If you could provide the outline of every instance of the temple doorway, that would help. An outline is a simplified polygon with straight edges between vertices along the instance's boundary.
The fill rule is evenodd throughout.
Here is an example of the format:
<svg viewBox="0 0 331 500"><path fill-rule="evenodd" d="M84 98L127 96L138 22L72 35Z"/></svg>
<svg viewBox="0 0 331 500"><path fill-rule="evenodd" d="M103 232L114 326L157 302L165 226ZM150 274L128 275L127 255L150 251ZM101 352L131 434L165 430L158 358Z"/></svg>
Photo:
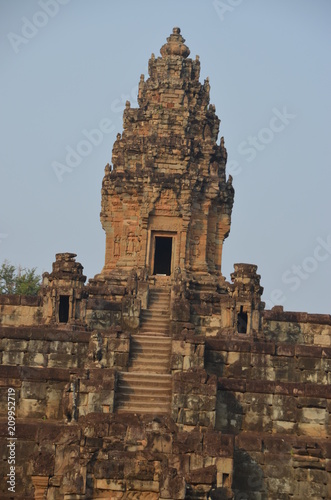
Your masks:
<svg viewBox="0 0 331 500"><path fill-rule="evenodd" d="M173 242L173 238L168 236L155 236L154 266L153 275L164 275L171 276L172 252Z"/></svg>
<svg viewBox="0 0 331 500"><path fill-rule="evenodd" d="M59 322L62 323L67 323L69 318L69 296L63 295L60 296L59 307Z"/></svg>

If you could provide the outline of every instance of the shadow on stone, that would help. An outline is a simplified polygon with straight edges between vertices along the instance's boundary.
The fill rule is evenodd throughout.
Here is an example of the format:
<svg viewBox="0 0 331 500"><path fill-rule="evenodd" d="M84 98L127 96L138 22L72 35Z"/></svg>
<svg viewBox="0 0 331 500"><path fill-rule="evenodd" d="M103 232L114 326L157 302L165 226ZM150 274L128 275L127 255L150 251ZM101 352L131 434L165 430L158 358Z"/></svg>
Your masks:
<svg viewBox="0 0 331 500"><path fill-rule="evenodd" d="M207 373L211 375L215 375L219 377L222 377L223 375L225 363L224 356L218 352L210 349L206 349L205 352L205 357L204 366Z"/></svg>
<svg viewBox="0 0 331 500"><path fill-rule="evenodd" d="M216 416L215 429L222 432L229 434L239 434L241 430L243 414L243 410L241 405L232 393L227 391L226 392L219 390L217 393L216 412Z"/></svg>
<svg viewBox="0 0 331 500"><path fill-rule="evenodd" d="M225 488L219 487L221 488L216 488L211 491L209 496L210 500L228 500L232 497L229 497L229 494L227 489Z"/></svg>
<svg viewBox="0 0 331 500"><path fill-rule="evenodd" d="M234 495L234 500L267 500L267 495L264 491L264 481L263 472L260 467L245 450L235 448L234 455L234 471L232 487Z"/></svg>

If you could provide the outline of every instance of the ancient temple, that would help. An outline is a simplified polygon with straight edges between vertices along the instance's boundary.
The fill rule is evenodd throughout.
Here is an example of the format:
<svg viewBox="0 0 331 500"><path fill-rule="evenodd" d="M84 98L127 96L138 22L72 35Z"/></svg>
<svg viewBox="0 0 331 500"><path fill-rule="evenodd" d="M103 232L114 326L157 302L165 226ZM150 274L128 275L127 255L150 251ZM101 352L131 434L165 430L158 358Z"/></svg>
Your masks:
<svg viewBox="0 0 331 500"><path fill-rule="evenodd" d="M193 60L178 27L174 29L156 58L153 53L149 62L149 76L140 78L137 109L127 101L123 115L123 131L118 134L113 148L112 164L106 166L102 185L101 222L106 236L105 267L88 283L74 253L57 254L51 273L45 273L38 297L0 295L0 382L2 387L1 432L1 498L62 500L115 499L165 500L198 499L331 499L331 448L330 444L331 316L284 311L280 306L264 311L260 278L254 264L235 264L230 283L222 274L222 247L230 229L234 193L231 176L226 175L227 154L222 136L219 140L220 121L211 102L208 78L201 84L199 56ZM15 436L8 436L7 391L15 395ZM8 439L15 451L14 470L9 462Z"/></svg>
<svg viewBox="0 0 331 500"><path fill-rule="evenodd" d="M233 196L231 178L227 182L225 173L226 153L223 139L217 144L220 122L210 101L210 87L207 79L202 85L199 80L200 64L198 56L194 61L188 57L190 52L185 44L179 29L175 28L167 43L161 49L161 57L156 59L153 55L149 62L149 77L145 83L143 74L139 82L138 109L132 109L127 101L123 122L123 133L118 135L113 150L113 166L107 168L103 182L101 222L106 233L106 260L102 276L110 275L113 270L129 271L133 268L146 268L149 275L172 275L179 266L183 273L212 276L216 284L221 273L222 244L229 231Z"/></svg>

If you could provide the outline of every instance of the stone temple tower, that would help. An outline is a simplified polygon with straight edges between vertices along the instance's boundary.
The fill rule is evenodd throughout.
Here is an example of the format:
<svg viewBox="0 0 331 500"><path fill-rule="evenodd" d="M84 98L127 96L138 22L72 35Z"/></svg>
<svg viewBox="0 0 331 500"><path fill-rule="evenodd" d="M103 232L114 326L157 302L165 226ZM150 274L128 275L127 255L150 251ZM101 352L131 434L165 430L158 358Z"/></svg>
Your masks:
<svg viewBox="0 0 331 500"><path fill-rule="evenodd" d="M218 144L218 137L220 121L215 113L215 106L210 103L210 86L207 78L202 85L199 80L200 72L199 56L195 60L189 59L190 50L185 44L179 28L175 28L161 49L161 57L155 58L153 53L149 62L149 78L145 81L143 74L139 82L138 108L132 108L127 100L123 121L123 133L117 135L112 157L113 167L107 165L103 181L101 221L106 234L106 247L105 264L100 277L110 279L121 271L123 278L133 268L146 270L149 276L173 276L178 267L184 275L201 281L221 276L222 249L223 243L229 232L234 193L230 177L226 180L225 168L227 155L222 137Z"/></svg>
<svg viewBox="0 0 331 500"><path fill-rule="evenodd" d="M0 412L0 443L4 452L0 467L0 499L12 499L7 482L16 482L15 498L59 500L128 499L150 500L319 499L331 498L330 410L331 406L331 316L283 311L281 305L265 312L257 265L236 263L229 283L222 275L222 245L229 232L234 194L230 178L226 179L226 154L223 138L218 141L219 120L209 100L209 81L199 82L200 62L189 58L189 50L176 27L161 49L161 57L149 59L149 79L140 78L137 110L126 103L123 132L118 135L113 148L112 167L108 165L103 179L101 221L106 234L105 264L101 272L86 284L82 266L71 252L58 253L51 273L45 273L39 296L0 295L0 382L4 403ZM8 439L16 407L15 445ZM8 468L13 446L16 450L16 473Z"/></svg>

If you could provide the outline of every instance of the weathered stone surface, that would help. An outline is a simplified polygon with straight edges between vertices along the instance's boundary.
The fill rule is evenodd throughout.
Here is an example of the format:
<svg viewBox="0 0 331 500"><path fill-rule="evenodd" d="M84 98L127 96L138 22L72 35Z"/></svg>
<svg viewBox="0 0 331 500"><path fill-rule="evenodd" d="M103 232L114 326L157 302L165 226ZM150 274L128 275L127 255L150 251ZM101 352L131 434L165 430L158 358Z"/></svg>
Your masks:
<svg viewBox="0 0 331 500"><path fill-rule="evenodd" d="M278 500L331 498L331 419L331 316L284 311L281 305L265 312L257 265L236 263L229 284L221 274L223 244L229 233L234 193L231 176L226 177L227 154L223 138L218 139L220 121L210 100L209 79L200 84L200 58L193 60L178 27L174 29L161 51L161 57L151 56L148 77L140 77L137 109L126 103L123 119L124 130L118 134L113 148L112 165L106 165L102 188L101 222L106 234L105 266L86 286L83 268L72 253L57 253L51 273L44 273L42 289L38 297L0 296L0 440L2 455L0 474L3 479L8 473L8 387L15 402L16 432L16 498L60 500L117 499L161 500L246 498ZM0 487L0 498L10 498L4 480Z"/></svg>

